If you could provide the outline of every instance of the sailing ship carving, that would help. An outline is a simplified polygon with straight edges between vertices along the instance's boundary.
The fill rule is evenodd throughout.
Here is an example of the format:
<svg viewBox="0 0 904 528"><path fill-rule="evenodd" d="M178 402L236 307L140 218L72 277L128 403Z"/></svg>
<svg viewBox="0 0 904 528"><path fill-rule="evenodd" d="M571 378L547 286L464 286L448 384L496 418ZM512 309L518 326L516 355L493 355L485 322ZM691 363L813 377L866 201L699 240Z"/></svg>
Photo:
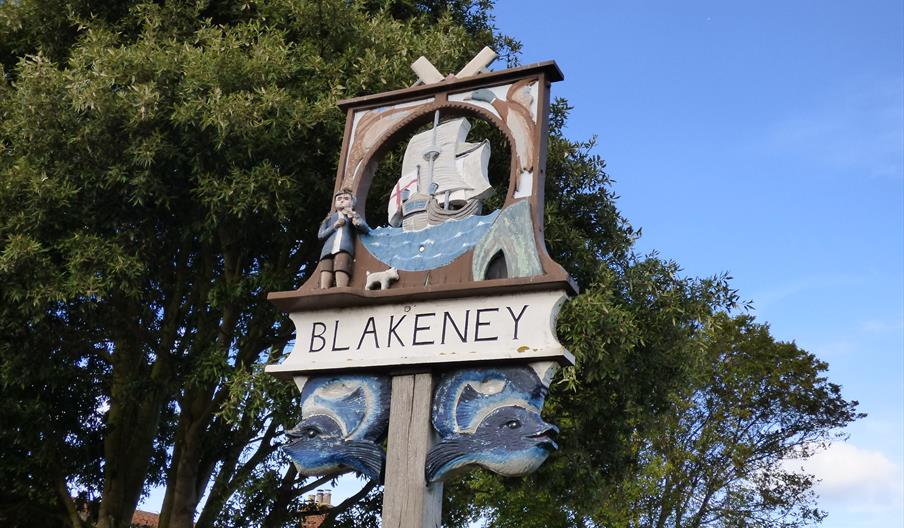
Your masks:
<svg viewBox="0 0 904 528"><path fill-rule="evenodd" d="M402 227L403 231L413 231L440 224L448 220L459 219L481 214L483 201L494 192L488 180L488 166L490 155L490 146L487 140L476 143L466 142L472 124L465 118L458 118L439 123L439 114L437 110L432 128L414 135L408 143L403 159L401 175L390 196L388 207L388 221L390 226Z"/></svg>

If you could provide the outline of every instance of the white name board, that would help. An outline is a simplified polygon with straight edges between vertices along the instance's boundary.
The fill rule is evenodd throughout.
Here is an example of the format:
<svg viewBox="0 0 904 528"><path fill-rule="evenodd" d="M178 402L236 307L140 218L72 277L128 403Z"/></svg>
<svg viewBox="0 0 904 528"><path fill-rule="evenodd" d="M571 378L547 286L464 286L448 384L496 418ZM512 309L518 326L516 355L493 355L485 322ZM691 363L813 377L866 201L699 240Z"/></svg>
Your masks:
<svg viewBox="0 0 904 528"><path fill-rule="evenodd" d="M573 358L556 339L555 324L559 309L566 296L563 292L547 291L479 298L475 297L426 302L298 312L289 314L297 329L293 351L282 364L266 366L266 372L290 374L339 369L518 359L523 360L554 359L573 364Z"/></svg>

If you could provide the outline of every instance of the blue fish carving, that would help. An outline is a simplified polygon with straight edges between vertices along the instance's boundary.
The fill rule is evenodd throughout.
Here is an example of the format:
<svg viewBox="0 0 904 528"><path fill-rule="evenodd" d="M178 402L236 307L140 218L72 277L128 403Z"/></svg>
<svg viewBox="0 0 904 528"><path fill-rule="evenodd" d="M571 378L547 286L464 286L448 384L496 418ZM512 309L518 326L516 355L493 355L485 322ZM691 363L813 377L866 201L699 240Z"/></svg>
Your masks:
<svg viewBox="0 0 904 528"><path fill-rule="evenodd" d="M302 390L302 420L293 428L286 431L289 441L281 447L294 463L300 474L312 476L330 474L345 468L351 469L374 480L380 481L385 460L385 453L379 443L385 437L388 426L390 387L389 379L383 376L345 375L341 376L312 378L306 382Z"/></svg>
<svg viewBox="0 0 904 528"><path fill-rule="evenodd" d="M522 476L535 471L558 446L551 436L558 432L558 428L542 420L538 412L515 406L495 408L481 422L474 433L451 435L438 443L428 452L425 475L428 482L436 482L442 480L454 472L470 466L480 466L504 476Z"/></svg>
<svg viewBox="0 0 904 528"><path fill-rule="evenodd" d="M428 483L443 480L451 473L472 466L480 466L505 476L521 476L536 470L557 446L552 437L558 432L558 428L545 422L540 415L546 396L552 368L549 364L537 364L536 368L525 366L457 370L443 376L434 394L432 423L442 439L428 452L425 472ZM543 372L542 379L537 370Z"/></svg>

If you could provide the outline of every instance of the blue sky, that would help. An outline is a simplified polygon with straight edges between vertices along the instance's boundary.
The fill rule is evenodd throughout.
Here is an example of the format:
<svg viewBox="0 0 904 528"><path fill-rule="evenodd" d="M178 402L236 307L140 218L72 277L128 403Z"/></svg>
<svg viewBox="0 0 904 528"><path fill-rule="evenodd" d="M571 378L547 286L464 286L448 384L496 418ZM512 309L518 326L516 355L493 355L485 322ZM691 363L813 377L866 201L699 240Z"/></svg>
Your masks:
<svg viewBox="0 0 904 528"><path fill-rule="evenodd" d="M796 343L830 363L829 379L842 385L846 397L858 400L869 417L849 427L850 440L818 457L807 467L822 477L820 505L831 514L824 527L904 526L904 281L904 4L898 1L639 2L635 1L551 2L502 0L496 10L498 28L523 42L522 64L556 59L566 78L553 86L553 95L566 97L574 107L566 134L576 140L598 136L597 153L607 160L623 214L644 233L638 247L678 261L690 276L729 271L743 298L752 300L758 320L769 322L776 337Z"/></svg>

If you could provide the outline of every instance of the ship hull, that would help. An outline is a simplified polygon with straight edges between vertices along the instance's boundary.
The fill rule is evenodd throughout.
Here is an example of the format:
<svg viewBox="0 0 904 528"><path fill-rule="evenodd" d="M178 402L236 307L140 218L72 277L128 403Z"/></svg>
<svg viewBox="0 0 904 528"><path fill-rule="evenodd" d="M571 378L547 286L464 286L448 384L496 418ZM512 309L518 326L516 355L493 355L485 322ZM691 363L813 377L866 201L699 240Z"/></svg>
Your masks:
<svg viewBox="0 0 904 528"><path fill-rule="evenodd" d="M404 216L402 222L402 227L404 231L416 231L427 227L441 224L449 220L459 220L482 214L482 201L476 199L467 201L464 206L454 209L445 209L435 198L431 198L426 204L426 208L420 209Z"/></svg>
<svg viewBox="0 0 904 528"><path fill-rule="evenodd" d="M436 225L444 222L448 220L459 220L470 216L482 214L482 200L469 200L463 207L453 210L447 210L433 198L428 203L426 212L428 225Z"/></svg>

